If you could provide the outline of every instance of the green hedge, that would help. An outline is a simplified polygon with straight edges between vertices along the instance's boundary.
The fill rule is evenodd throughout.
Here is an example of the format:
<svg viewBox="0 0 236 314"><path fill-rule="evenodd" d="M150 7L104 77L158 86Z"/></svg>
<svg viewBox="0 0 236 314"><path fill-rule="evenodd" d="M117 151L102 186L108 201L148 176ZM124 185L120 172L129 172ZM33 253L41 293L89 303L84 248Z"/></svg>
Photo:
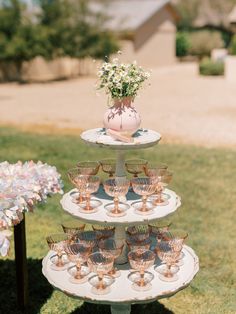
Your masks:
<svg viewBox="0 0 236 314"><path fill-rule="evenodd" d="M201 75L208 76L217 76L224 75L224 63L219 61L212 61L212 60L208 58L204 58L199 64L199 72Z"/></svg>
<svg viewBox="0 0 236 314"><path fill-rule="evenodd" d="M176 56L179 57L183 57L187 55L188 55L190 46L189 37L187 33L185 32L178 32L176 36Z"/></svg>

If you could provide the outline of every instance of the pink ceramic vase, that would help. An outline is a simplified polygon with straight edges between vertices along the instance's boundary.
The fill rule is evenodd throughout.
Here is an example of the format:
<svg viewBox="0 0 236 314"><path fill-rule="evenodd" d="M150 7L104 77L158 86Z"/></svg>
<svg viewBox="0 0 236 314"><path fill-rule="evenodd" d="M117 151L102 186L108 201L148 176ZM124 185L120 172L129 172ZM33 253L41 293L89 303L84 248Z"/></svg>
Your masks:
<svg viewBox="0 0 236 314"><path fill-rule="evenodd" d="M122 135L128 136L132 136L139 128L141 123L141 119L139 114L136 109L133 103L132 104L133 98L131 97L125 97L121 99L114 99L114 105L109 108L108 109L105 113L104 115L103 122L105 128L108 129L118 132Z"/></svg>

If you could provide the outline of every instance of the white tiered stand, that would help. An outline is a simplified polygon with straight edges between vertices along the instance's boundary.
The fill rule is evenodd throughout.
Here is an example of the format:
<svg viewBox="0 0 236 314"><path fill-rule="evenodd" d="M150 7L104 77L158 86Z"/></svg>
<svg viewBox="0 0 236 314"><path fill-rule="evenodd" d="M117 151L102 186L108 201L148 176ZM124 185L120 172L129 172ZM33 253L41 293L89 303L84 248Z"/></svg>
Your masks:
<svg viewBox="0 0 236 314"><path fill-rule="evenodd" d="M164 282L159 279L158 275L154 269L149 270L156 276L152 282L152 289L148 291L139 292L132 289L131 284L127 277L129 273L129 266L127 263L126 247L118 261L118 267L121 271L121 275L111 287L110 293L106 295L94 295L91 291L91 286L88 282L78 285L68 282L69 274L65 271L56 272L50 269L50 257L53 253L51 250L43 260L43 274L54 287L69 295L89 302L96 303L111 304L111 314L130 314L131 303L144 303L151 302L164 297L169 297L187 286L195 276L199 269L199 263L198 258L192 249L185 245L183 250L184 252L184 264L178 273L179 279L175 282ZM122 217L112 217L107 215L103 206L112 201L104 192L102 187L96 195L96 197L103 202L98 211L90 214L80 212L77 205L73 202L73 194L77 192L75 189L70 191L64 195L61 201L61 205L66 212L86 223L95 224L111 225L116 227L114 236L118 239L125 239L125 227L133 225L146 224L164 217L174 212L181 204L179 196L173 191L166 189L165 191L169 196L169 204L165 206L157 206L150 215L138 215L131 206L126 215ZM151 147L158 143L161 138L160 134L154 131L147 129L140 129L135 135L132 143L125 143L114 140L106 134L104 129L99 128L86 131L81 134L81 138L89 145L113 149L116 151L116 178L125 177L125 150L139 149ZM129 192L125 201L130 205L138 196L131 192Z"/></svg>

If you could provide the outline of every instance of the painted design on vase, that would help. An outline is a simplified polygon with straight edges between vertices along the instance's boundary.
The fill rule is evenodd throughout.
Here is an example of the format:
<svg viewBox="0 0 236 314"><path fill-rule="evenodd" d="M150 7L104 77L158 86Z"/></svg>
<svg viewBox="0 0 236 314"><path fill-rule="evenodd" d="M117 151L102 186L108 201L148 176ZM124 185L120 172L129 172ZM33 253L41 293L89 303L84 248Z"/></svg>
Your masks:
<svg viewBox="0 0 236 314"><path fill-rule="evenodd" d="M141 123L141 119L140 116L135 107L132 103L133 99L132 97L125 97L121 99L114 99L114 105L107 110L104 115L103 123L105 128L113 130L119 132L119 133L131 136L133 134L137 131Z"/></svg>

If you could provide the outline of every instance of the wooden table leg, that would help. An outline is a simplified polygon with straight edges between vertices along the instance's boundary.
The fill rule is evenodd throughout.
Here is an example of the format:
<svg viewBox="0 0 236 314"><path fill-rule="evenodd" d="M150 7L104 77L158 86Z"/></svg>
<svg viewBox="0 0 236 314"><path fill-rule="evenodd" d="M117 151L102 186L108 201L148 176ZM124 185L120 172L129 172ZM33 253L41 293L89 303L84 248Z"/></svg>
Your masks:
<svg viewBox="0 0 236 314"><path fill-rule="evenodd" d="M24 309L27 306L28 302L28 271L27 266L26 245L25 224L25 215L23 219L18 225L14 226L14 232L15 254L16 273L17 291L17 296L18 306L20 309Z"/></svg>
<svg viewBox="0 0 236 314"><path fill-rule="evenodd" d="M111 305L111 313L114 314L130 314L131 312L131 305L129 304L113 304L115 305Z"/></svg>

